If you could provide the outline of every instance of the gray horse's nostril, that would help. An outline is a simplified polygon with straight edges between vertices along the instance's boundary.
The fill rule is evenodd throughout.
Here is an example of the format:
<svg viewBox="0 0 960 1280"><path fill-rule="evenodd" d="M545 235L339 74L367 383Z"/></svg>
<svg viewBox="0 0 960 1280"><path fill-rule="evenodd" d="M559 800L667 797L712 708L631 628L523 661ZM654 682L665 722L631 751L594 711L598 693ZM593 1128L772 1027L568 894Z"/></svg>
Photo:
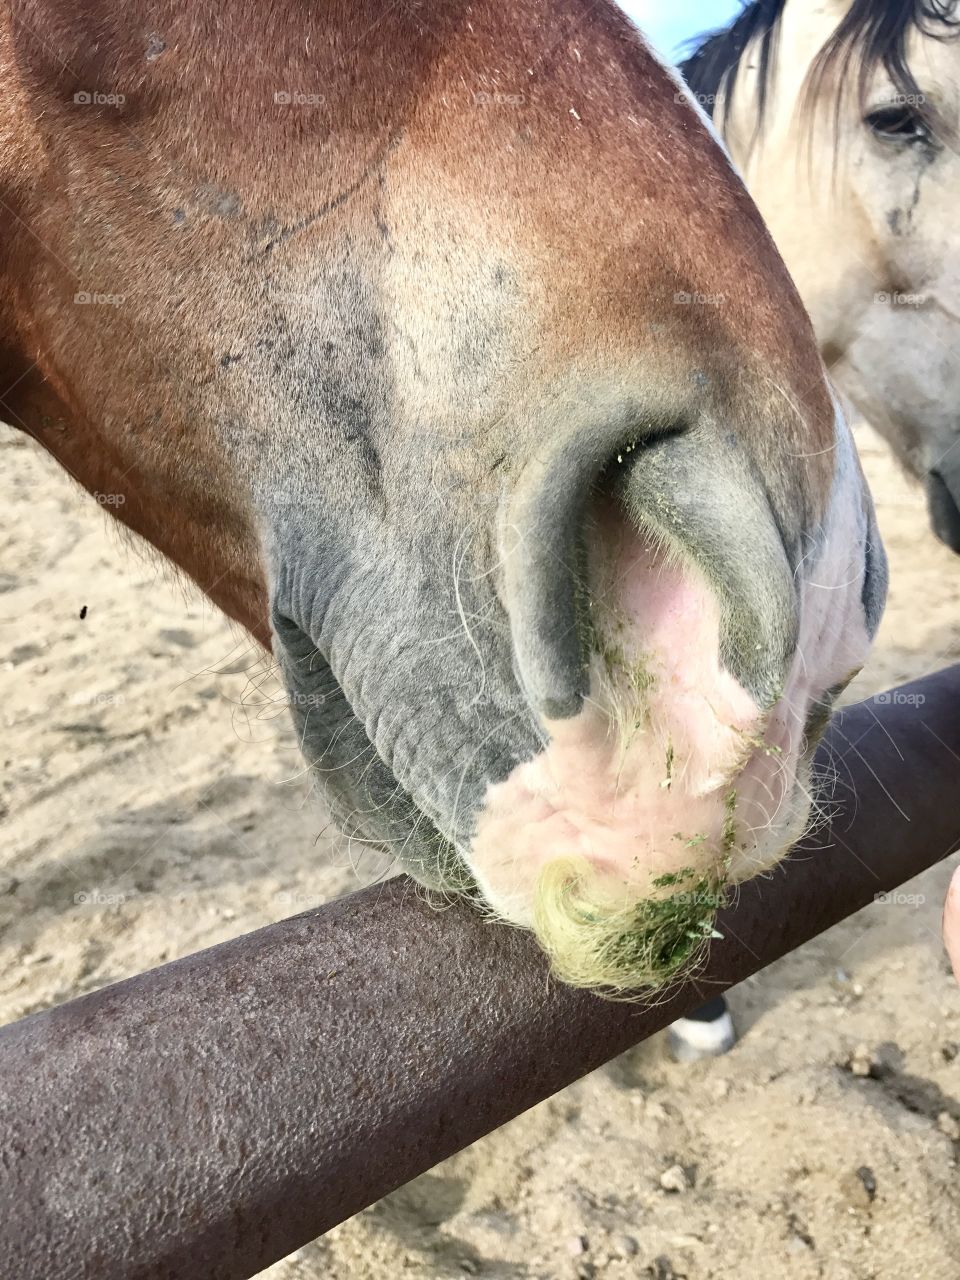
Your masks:
<svg viewBox="0 0 960 1280"><path fill-rule="evenodd" d="M516 676L530 706L541 720L569 719L580 711L587 691L587 679L578 626L578 594L584 566L581 534L589 485L560 486L555 475L547 477L539 492L517 495L501 537Z"/></svg>
<svg viewBox="0 0 960 1280"><path fill-rule="evenodd" d="M516 676L530 707L541 720L569 719L579 713L589 687L581 634L581 598L586 566L585 520L594 484L616 451L640 431L637 424L650 416L614 390L576 385L571 393L554 396L541 412L538 435L544 442L543 450L527 463L519 483L501 510L499 534L506 604L510 619ZM578 431L570 431L570 422L585 422Z"/></svg>
<svg viewBox="0 0 960 1280"><path fill-rule="evenodd" d="M720 658L723 665L762 708L771 706L780 695L794 653L798 628L798 603L793 572L765 491L753 472L719 449L708 431L662 425L658 431L651 427L633 443L620 426L619 440L603 454L597 449L565 451L531 469L512 499L501 530L507 608L510 615L516 677L531 707L542 720L568 719L579 712L589 688L583 623L587 574L587 510L600 482L636 530L671 543L709 581L721 604Z"/></svg>
<svg viewBox="0 0 960 1280"><path fill-rule="evenodd" d="M743 465L736 453L719 448L715 434L695 429L685 433L665 436L640 453L618 482L616 494L638 528L646 528L676 547L705 577L721 603L720 657L723 666L762 707L770 707L780 696L795 649L799 626L799 607L794 573L764 486L753 470Z"/></svg>

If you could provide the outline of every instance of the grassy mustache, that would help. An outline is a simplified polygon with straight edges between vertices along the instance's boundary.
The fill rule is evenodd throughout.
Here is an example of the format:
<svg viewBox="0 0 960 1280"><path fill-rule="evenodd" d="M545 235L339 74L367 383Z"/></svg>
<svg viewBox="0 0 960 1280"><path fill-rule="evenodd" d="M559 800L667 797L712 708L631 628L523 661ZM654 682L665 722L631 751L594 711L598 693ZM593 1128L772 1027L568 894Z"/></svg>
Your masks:
<svg viewBox="0 0 960 1280"><path fill-rule="evenodd" d="M534 912L534 931L557 977L568 984L623 998L637 997L666 985L696 963L710 938L720 937L715 928L716 914L726 899L724 862L710 873L687 868L652 881L657 895L638 901L604 899L595 889L596 875L585 859L569 858L548 863L540 875Z"/></svg>

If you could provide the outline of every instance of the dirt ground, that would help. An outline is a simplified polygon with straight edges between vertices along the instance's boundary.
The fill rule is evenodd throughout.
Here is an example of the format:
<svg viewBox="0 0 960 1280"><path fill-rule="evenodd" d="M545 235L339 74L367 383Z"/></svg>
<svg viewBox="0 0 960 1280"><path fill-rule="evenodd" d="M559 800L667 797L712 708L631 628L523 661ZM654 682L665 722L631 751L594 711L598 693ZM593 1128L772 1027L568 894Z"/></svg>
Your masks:
<svg viewBox="0 0 960 1280"><path fill-rule="evenodd" d="M960 1274L960 1000L941 952L937 926L952 860L911 883L897 901L871 908L752 979L731 996L743 1040L726 1059L690 1068L668 1062L661 1038L635 1049L264 1273L271 1280L391 1280L395 1277L643 1277L730 1280L750 1275L798 1280L955 1280ZM6 1022L333 897L388 871L383 862L338 840L310 789L269 667L240 634L142 552L126 546L107 516L25 441L0 427L0 830L0 1022ZM856 698L960 658L960 564L927 533L922 497L899 476L878 441L864 431L861 442L892 564L892 597L875 658L850 695Z"/></svg>

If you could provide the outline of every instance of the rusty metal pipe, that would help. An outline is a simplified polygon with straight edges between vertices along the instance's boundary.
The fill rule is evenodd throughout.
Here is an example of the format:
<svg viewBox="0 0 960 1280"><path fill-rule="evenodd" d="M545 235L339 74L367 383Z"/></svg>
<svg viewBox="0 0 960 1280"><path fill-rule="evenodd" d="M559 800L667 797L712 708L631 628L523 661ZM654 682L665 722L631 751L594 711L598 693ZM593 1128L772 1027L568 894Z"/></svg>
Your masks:
<svg viewBox="0 0 960 1280"><path fill-rule="evenodd" d="M960 770L960 670L958 666L841 713L828 734L820 761L838 773L832 826L796 851L770 879L744 887L736 909L724 912L703 977L652 1008L612 1004L548 981L543 960L528 935L484 922L465 909L430 910L407 878L397 879L38 1014L0 1031L0 1273L7 1280L240 1280L258 1271L660 1028L712 994L747 977L960 846L960 812L954 802Z"/></svg>

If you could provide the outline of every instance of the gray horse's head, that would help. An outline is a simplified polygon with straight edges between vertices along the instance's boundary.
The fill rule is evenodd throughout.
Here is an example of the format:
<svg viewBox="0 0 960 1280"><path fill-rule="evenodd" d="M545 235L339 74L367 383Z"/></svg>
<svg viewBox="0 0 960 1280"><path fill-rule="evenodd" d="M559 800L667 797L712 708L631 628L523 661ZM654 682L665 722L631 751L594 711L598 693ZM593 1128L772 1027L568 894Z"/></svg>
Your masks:
<svg viewBox="0 0 960 1280"><path fill-rule="evenodd" d="M835 0L827 4L800 0L752 0L729 29L707 38L685 66L691 93L712 109L810 312L831 376L861 414L885 437L904 466L925 485L933 530L954 551L960 551L960 229L960 8L954 0Z"/></svg>

